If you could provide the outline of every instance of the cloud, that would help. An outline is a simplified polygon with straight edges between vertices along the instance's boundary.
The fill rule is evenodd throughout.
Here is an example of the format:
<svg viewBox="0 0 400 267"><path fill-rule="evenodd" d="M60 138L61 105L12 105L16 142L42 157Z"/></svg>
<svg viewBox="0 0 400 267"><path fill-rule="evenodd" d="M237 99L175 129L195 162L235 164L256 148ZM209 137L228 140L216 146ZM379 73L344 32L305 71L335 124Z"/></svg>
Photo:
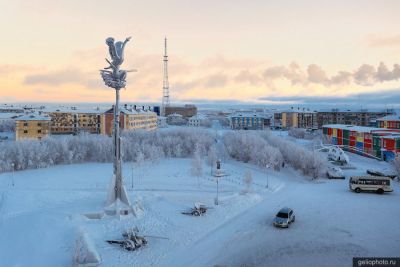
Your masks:
<svg viewBox="0 0 400 267"><path fill-rule="evenodd" d="M205 78L203 82L203 86L208 88L212 88L221 87L225 86L228 80L228 78L226 75L222 74L216 74Z"/></svg>
<svg viewBox="0 0 400 267"><path fill-rule="evenodd" d="M390 90L381 90L378 92L373 92L356 94L352 94L345 96L295 96L297 95L279 97L271 96L259 98L259 100L279 103L284 102L295 104L306 105L328 105L332 106L339 105L373 105L377 105L382 106L382 104L388 105L399 106L400 100L400 93L399 89L392 89Z"/></svg>
<svg viewBox="0 0 400 267"><path fill-rule="evenodd" d="M400 65L396 63L391 71L382 61L377 69L373 66L368 64L364 64L354 71L340 71L335 75L329 77L325 71L319 66L315 64L310 64L305 71L296 63L292 63L288 66L273 66L266 69L262 75L266 82L271 83L278 79L285 79L291 82L292 85L301 85L306 86L311 83L318 84L329 87L330 86L336 86L347 85L354 83L363 86L369 86L374 85L379 82L392 81L400 79Z"/></svg>
<svg viewBox="0 0 400 267"><path fill-rule="evenodd" d="M26 85L37 85L60 86L70 84L80 85L92 89L106 89L102 82L100 76L97 72L85 72L78 69L72 68L68 68L62 70L54 71L45 73L33 74L26 76L23 82Z"/></svg>
<svg viewBox="0 0 400 267"><path fill-rule="evenodd" d="M12 73L25 72L33 71L38 69L37 67L26 65L16 65L6 64L4 65L0 65L0 74L4 75Z"/></svg>
<svg viewBox="0 0 400 267"><path fill-rule="evenodd" d="M236 76L234 76L233 80L238 83L247 83L253 85L259 85L262 79L260 76L251 72L248 69L240 71Z"/></svg>
<svg viewBox="0 0 400 267"><path fill-rule="evenodd" d="M330 84L330 81L325 72L322 68L314 64L310 64L307 69L308 79L309 82L314 83L328 85Z"/></svg>
<svg viewBox="0 0 400 267"><path fill-rule="evenodd" d="M85 79L85 75L82 71L75 69L66 69L64 70L57 71L41 74L34 74L26 76L24 80L24 84L29 85L43 84L56 86L71 83L79 83L80 81Z"/></svg>
<svg viewBox="0 0 400 267"><path fill-rule="evenodd" d="M374 66L366 64L364 64L358 68L359 69L355 71L353 77L355 82L358 84L365 86L369 86L374 84L375 83L376 71Z"/></svg>
<svg viewBox="0 0 400 267"><path fill-rule="evenodd" d="M383 37L373 36L368 37L368 42L370 46L375 47L394 46L400 46L400 34L398 35L391 36L387 37Z"/></svg>

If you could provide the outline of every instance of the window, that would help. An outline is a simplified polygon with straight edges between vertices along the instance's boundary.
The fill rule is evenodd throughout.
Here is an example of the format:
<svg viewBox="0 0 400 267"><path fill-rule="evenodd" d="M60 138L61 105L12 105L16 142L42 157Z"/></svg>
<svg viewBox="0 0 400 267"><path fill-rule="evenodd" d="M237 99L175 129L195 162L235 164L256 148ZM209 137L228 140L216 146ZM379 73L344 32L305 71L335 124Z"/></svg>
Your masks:
<svg viewBox="0 0 400 267"><path fill-rule="evenodd" d="M41 125L41 123L39 123L36 125L40 127Z"/></svg>
<svg viewBox="0 0 400 267"><path fill-rule="evenodd" d="M40 133L43 131L39 130L36 132Z"/></svg>
<svg viewBox="0 0 400 267"><path fill-rule="evenodd" d="M24 130L24 134L27 134L29 132L26 130Z"/></svg>
<svg viewBox="0 0 400 267"><path fill-rule="evenodd" d="M26 122L22 124L24 125L22 126L28 126L28 123Z"/></svg>

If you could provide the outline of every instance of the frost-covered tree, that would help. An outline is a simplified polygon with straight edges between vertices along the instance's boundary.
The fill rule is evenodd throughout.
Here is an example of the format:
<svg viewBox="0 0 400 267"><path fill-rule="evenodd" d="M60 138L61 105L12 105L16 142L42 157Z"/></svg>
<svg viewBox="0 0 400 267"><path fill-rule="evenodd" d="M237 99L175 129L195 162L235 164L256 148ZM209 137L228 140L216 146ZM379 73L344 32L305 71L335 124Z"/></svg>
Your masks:
<svg viewBox="0 0 400 267"><path fill-rule="evenodd" d="M198 144L196 144L195 149L192 160L191 165L191 172L193 176L197 177L198 182L198 186L200 186L200 182L199 178L203 175L203 161L201 155L200 149Z"/></svg>
<svg viewBox="0 0 400 267"><path fill-rule="evenodd" d="M305 175L315 178L320 177L326 170L327 162L325 158L320 156L319 152L317 152L312 149L307 149L297 144L266 132L260 135L270 144L275 147L280 151L283 156L285 163L289 164L294 168L301 171Z"/></svg>
<svg viewBox="0 0 400 267"><path fill-rule="evenodd" d="M251 190L251 186L253 182L253 180L252 173L249 171L247 171L244 176L243 180L244 186L245 184L245 189L241 190L243 191L241 192L245 194L250 192Z"/></svg>
<svg viewBox="0 0 400 267"><path fill-rule="evenodd" d="M400 180L400 156L398 156L400 155L396 156L392 163L393 168L397 175L399 182Z"/></svg>
<svg viewBox="0 0 400 267"><path fill-rule="evenodd" d="M6 119L8 120L0 120L0 132L14 132L15 130L15 121L11 119Z"/></svg>
<svg viewBox="0 0 400 267"><path fill-rule="evenodd" d="M306 130L302 128L291 128L290 130L289 128L288 135L293 137L296 138L300 139L304 139L306 135Z"/></svg>

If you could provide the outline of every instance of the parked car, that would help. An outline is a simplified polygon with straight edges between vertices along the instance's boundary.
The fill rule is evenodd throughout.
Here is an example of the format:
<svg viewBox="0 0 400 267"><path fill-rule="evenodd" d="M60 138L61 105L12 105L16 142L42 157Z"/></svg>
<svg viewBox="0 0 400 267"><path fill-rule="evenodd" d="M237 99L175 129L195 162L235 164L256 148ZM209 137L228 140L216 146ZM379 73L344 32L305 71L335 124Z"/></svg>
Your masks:
<svg viewBox="0 0 400 267"><path fill-rule="evenodd" d="M333 166L329 166L327 172L327 177L330 179L345 179L345 176L341 168Z"/></svg>
<svg viewBox="0 0 400 267"><path fill-rule="evenodd" d="M287 228L288 228L291 223L295 222L295 216L293 210L289 208L285 207L284 207L277 213L273 221L274 226L278 227Z"/></svg>
<svg viewBox="0 0 400 267"><path fill-rule="evenodd" d="M397 176L397 175L390 171L380 171L376 170L368 169L366 172L371 175L374 176L388 177L392 179L396 178Z"/></svg>

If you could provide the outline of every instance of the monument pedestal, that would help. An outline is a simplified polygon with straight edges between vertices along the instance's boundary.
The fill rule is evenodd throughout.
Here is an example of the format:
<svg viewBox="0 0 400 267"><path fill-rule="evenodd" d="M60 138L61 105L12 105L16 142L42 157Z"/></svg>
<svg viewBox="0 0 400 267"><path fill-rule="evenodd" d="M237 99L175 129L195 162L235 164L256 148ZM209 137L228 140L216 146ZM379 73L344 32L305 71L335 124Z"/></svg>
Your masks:
<svg viewBox="0 0 400 267"><path fill-rule="evenodd" d="M115 215L127 215L131 214L135 215L134 211L127 195L127 192L124 185L117 186L117 180L115 175L114 174L108 190L108 194L106 204L104 210L106 215L112 216ZM120 190L120 192L118 195L118 190Z"/></svg>

